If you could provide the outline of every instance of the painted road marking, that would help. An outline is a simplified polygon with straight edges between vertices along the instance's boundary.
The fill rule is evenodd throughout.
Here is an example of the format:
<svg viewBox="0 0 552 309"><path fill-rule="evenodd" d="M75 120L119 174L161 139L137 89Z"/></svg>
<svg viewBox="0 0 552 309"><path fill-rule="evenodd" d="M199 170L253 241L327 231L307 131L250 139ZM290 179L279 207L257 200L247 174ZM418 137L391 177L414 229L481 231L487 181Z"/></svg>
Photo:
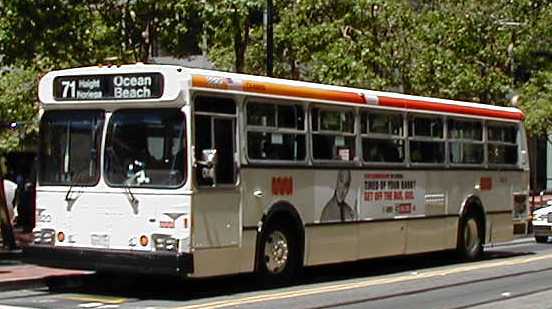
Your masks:
<svg viewBox="0 0 552 309"><path fill-rule="evenodd" d="M253 296L249 296L235 299L223 300L173 308L174 309L213 309L225 307L243 305L269 301L286 299L332 292L362 288L371 286L404 282L414 280L445 276L470 271L506 266L510 266L524 264L548 259L552 259L552 254L532 257L520 257L509 260L496 262L480 262L469 265L451 269L421 272L389 278L372 279L356 282L332 285L320 287L300 289L298 290L265 294Z"/></svg>
<svg viewBox="0 0 552 309"><path fill-rule="evenodd" d="M97 295L91 295L81 294L83 295L76 294L72 294L74 295L64 296L62 297L63 299L77 301L93 303L101 303L98 305L109 304L119 304L123 303L127 300L126 298Z"/></svg>
<svg viewBox="0 0 552 309"><path fill-rule="evenodd" d="M83 308L95 308L103 305L103 303L95 302L90 302L92 303L87 303L79 304L78 307Z"/></svg>

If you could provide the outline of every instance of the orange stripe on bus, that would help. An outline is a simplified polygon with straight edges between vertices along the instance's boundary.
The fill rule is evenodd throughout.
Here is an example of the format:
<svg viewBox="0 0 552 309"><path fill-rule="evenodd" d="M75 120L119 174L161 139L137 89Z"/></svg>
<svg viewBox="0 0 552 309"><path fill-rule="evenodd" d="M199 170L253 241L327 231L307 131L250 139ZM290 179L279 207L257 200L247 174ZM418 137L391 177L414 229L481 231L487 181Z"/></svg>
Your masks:
<svg viewBox="0 0 552 309"><path fill-rule="evenodd" d="M216 77L210 77L198 75L192 76L192 86L195 87L219 89L232 89L247 92L296 97L352 103L367 104L363 94L343 91L316 89L311 87L293 86L266 82L259 82L248 80L240 80L228 78Z"/></svg>
<svg viewBox="0 0 552 309"><path fill-rule="evenodd" d="M228 89L227 83L225 83L223 78L214 78L210 79L205 76L196 75L192 75L192 86L195 87L207 88L224 89Z"/></svg>
<svg viewBox="0 0 552 309"><path fill-rule="evenodd" d="M317 89L309 87L299 87L269 83L262 83L251 81L244 81L244 91L269 94L288 96L295 96L305 98L317 99L322 100L335 101L366 104L365 100L363 96L359 94L349 92L328 90Z"/></svg>
<svg viewBox="0 0 552 309"><path fill-rule="evenodd" d="M487 109L479 107L462 105L457 105L416 100L379 96L378 101L379 105L383 106L419 110L423 110L441 112L472 115L499 118L518 120L524 120L524 115L521 111L517 112Z"/></svg>

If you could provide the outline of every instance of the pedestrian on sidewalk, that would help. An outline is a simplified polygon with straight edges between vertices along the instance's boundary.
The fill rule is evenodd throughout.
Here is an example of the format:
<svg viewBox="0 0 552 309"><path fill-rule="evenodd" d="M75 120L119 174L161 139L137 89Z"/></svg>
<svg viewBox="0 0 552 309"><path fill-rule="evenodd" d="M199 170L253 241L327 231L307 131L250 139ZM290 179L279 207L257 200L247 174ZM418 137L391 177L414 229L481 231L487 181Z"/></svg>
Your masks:
<svg viewBox="0 0 552 309"><path fill-rule="evenodd" d="M14 208L14 203L17 186L14 182L3 178L6 171L5 159L0 157L0 227L3 246L11 250L17 249L16 242L13 230Z"/></svg>
<svg viewBox="0 0 552 309"><path fill-rule="evenodd" d="M4 178L7 172L6 164L4 157L0 157L0 179L3 183L5 202L8 210L9 216L9 222L13 222L14 216L15 203L17 187L16 183L8 179Z"/></svg>

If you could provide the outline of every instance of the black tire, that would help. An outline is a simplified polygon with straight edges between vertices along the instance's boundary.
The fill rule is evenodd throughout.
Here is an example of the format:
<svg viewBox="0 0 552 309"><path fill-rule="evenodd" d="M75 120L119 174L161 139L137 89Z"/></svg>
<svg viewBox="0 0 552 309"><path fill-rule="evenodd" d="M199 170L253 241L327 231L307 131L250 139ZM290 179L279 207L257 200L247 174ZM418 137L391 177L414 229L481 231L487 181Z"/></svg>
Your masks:
<svg viewBox="0 0 552 309"><path fill-rule="evenodd" d="M548 241L548 236L535 236L535 241L538 243L547 243Z"/></svg>
<svg viewBox="0 0 552 309"><path fill-rule="evenodd" d="M297 235L291 227L287 225L283 225L279 223L270 223L263 232L261 238L258 255L258 268L262 283L266 286L276 286L292 283L298 276L302 267L300 264L300 249Z"/></svg>
<svg viewBox="0 0 552 309"><path fill-rule="evenodd" d="M458 234L457 251L460 258L467 260L475 260L480 258L483 254L483 248L484 236L482 222L479 216L477 216L474 212L470 212L460 219Z"/></svg>

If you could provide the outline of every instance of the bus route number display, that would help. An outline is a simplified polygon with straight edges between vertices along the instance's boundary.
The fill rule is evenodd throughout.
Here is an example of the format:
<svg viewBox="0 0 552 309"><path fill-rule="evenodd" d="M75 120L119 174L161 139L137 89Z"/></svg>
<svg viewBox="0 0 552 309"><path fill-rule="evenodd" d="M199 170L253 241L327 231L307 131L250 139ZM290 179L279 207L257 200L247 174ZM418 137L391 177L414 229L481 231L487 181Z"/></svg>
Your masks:
<svg viewBox="0 0 552 309"><path fill-rule="evenodd" d="M160 98L163 93L163 76L159 73L134 73L132 74L89 75L83 76L60 76L55 78L53 85L54 98L59 101L70 100L81 100L85 101L92 100L120 100Z"/></svg>

